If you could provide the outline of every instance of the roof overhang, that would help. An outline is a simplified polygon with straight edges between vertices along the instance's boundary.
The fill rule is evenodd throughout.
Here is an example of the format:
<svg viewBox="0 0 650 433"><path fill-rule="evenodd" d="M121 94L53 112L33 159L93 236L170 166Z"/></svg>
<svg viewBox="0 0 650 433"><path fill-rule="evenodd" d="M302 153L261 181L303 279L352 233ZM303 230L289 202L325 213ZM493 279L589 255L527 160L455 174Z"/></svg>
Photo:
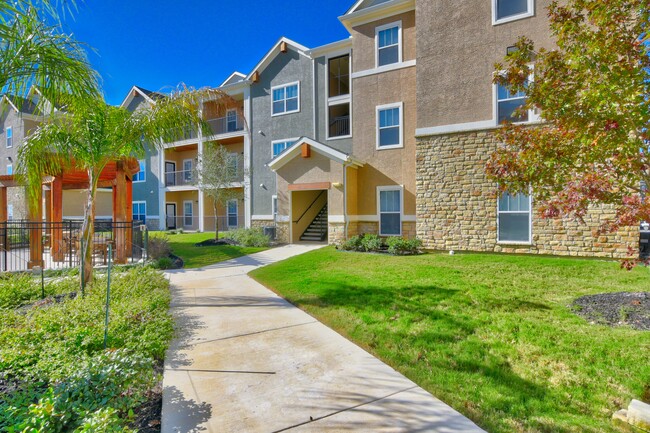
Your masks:
<svg viewBox="0 0 650 433"><path fill-rule="evenodd" d="M134 85L130 90L129 92L123 101L120 105L120 107L125 108L128 106L135 96L137 94L141 95L143 98L151 104L155 104L155 102L150 96L143 92L138 88L139 87Z"/></svg>
<svg viewBox="0 0 650 433"><path fill-rule="evenodd" d="M324 45L307 51L307 54L313 58L315 58L330 54L339 52L348 51L352 48L352 41L351 37L349 38Z"/></svg>
<svg viewBox="0 0 650 433"><path fill-rule="evenodd" d="M287 149L270 162L268 166L271 170L276 171L288 163L296 157L301 154L302 145L309 145L312 150L324 156L341 164L355 168L362 167L365 163L346 153L314 140L306 137L302 137L295 142L292 146Z"/></svg>
<svg viewBox="0 0 650 433"><path fill-rule="evenodd" d="M246 75L237 71L235 71L222 83L221 83L219 87L223 87L227 85L233 84L246 79Z"/></svg>
<svg viewBox="0 0 650 433"><path fill-rule="evenodd" d="M411 11L415 10L415 0L392 0L380 4L359 10L355 9L361 4L361 0L351 8L349 12L338 18L350 33L354 27L378 20L384 18Z"/></svg>
<svg viewBox="0 0 650 433"><path fill-rule="evenodd" d="M277 55L281 53L281 47L284 43L288 48L292 48L301 55L310 58L311 57L307 54L308 48L300 44L285 37L281 37L256 66L252 70L246 78L246 80L252 80L253 76L257 71L260 74L270 65Z"/></svg>

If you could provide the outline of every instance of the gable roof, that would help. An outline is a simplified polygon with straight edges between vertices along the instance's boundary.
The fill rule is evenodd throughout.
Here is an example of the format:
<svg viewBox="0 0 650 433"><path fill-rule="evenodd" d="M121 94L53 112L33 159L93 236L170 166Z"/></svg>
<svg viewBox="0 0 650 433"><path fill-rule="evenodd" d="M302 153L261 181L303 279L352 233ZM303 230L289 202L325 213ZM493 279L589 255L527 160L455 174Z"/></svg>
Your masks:
<svg viewBox="0 0 650 433"><path fill-rule="evenodd" d="M124 108L128 106L135 96L136 93L140 95L146 99L149 102L153 104L158 99L165 97L166 96L158 92L151 91L135 85L129 90L129 92L123 101L119 106Z"/></svg>
<svg viewBox="0 0 650 433"><path fill-rule="evenodd" d="M270 64L281 51L281 44L286 43L288 47L290 47L300 54L308 58L312 58L307 54L308 48L300 44L285 37L281 37L276 43L252 70L246 77L247 80L250 80L255 72L262 73Z"/></svg>
<svg viewBox="0 0 650 433"><path fill-rule="evenodd" d="M342 164L347 164L354 168L363 166L365 163L344 152L341 151L307 137L302 137L271 161L267 166L274 171L276 171L289 162L301 153L301 148L303 144L308 144L316 152L333 160Z"/></svg>
<svg viewBox="0 0 650 433"><path fill-rule="evenodd" d="M350 33L353 27L372 22L388 17L414 10L415 8L415 0L359 0L342 16L338 18Z"/></svg>
<svg viewBox="0 0 650 433"><path fill-rule="evenodd" d="M374 6L379 4L384 3L391 0L359 0L355 2L355 4L344 14L346 15L357 11L363 9Z"/></svg>
<svg viewBox="0 0 650 433"><path fill-rule="evenodd" d="M218 87L222 87L228 85L237 83L242 81L246 79L246 75L237 71L235 71Z"/></svg>

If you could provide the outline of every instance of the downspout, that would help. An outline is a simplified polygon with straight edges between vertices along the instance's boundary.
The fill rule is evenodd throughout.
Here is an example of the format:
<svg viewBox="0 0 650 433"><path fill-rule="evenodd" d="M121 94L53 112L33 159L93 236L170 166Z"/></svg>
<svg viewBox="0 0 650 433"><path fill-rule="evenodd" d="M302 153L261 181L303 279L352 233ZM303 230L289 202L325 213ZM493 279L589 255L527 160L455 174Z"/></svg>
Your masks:
<svg viewBox="0 0 650 433"><path fill-rule="evenodd" d="M348 234L349 220L347 210L347 170L349 162L347 160L343 165L343 190L344 198L343 205L344 227L344 240L348 241Z"/></svg>
<svg viewBox="0 0 650 433"><path fill-rule="evenodd" d="M316 88L316 63L314 58L312 56L312 100L313 122L313 139L318 141L317 133L317 129L316 100L317 93Z"/></svg>

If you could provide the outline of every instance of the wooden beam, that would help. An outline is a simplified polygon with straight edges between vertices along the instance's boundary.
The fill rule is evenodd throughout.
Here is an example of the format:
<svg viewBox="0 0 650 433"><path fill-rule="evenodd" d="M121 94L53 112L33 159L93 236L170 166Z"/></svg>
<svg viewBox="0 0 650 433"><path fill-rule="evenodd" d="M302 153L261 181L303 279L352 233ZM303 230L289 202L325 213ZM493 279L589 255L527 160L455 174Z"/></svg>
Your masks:
<svg viewBox="0 0 650 433"><path fill-rule="evenodd" d="M116 176L113 191L113 220L116 225L114 229L115 251L115 262L118 264L125 264L127 261L126 249L127 250L126 228L127 212L126 208L127 196L126 186L127 180L123 162L117 162Z"/></svg>
<svg viewBox="0 0 650 433"><path fill-rule="evenodd" d="M133 219L133 183L131 179L127 177L126 182L126 220L130 227L126 229L126 253L128 257L132 256Z"/></svg>
<svg viewBox="0 0 650 433"><path fill-rule="evenodd" d="M30 206L29 202L27 205L29 216L30 227L29 231L30 259L28 263L28 269L31 269L36 266L43 267L43 233L42 231L43 223L42 219L43 215L43 211L42 188L37 198L37 206Z"/></svg>
<svg viewBox="0 0 650 433"><path fill-rule="evenodd" d="M286 53L288 50L288 46L286 42L284 41L282 41L280 45L280 50L282 53Z"/></svg>
<svg viewBox="0 0 650 433"><path fill-rule="evenodd" d="M7 187L2 186L1 188L0 186L0 223L6 223L8 219L8 213L7 208L8 210L7 191Z"/></svg>
<svg viewBox="0 0 650 433"><path fill-rule="evenodd" d="M303 143L301 147L301 154L302 158L310 158L311 154L311 148L309 144L305 143Z"/></svg>
<svg viewBox="0 0 650 433"><path fill-rule="evenodd" d="M63 178L57 175L51 183L50 192L50 208L49 213L51 226L50 237L50 249L53 261L60 262L66 258L62 248L61 248L64 242L63 237L63 214L62 209L63 205L62 201L63 195Z"/></svg>
<svg viewBox="0 0 650 433"><path fill-rule="evenodd" d="M259 82L260 78L260 75L258 71L255 71L252 76L251 79L253 83L255 83Z"/></svg>
<svg viewBox="0 0 650 433"><path fill-rule="evenodd" d="M295 191L318 190L331 189L331 182L319 182L317 183L308 183L294 184L288 185L288 191Z"/></svg>

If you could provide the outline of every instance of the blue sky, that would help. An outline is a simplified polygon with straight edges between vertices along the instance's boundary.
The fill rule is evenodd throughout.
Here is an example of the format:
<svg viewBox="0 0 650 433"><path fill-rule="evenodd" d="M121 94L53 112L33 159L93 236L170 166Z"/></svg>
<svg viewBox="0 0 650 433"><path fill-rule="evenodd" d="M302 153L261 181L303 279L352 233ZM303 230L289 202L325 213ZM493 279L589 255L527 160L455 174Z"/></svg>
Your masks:
<svg viewBox="0 0 650 433"><path fill-rule="evenodd" d="M153 90L160 90L183 82L194 87L217 86L235 69L247 74L279 38L285 36L311 48L349 37L348 33L337 19L353 4L355 0L296 1L250 0L246 2L215 0L84 0L73 18L65 18L65 31L74 33L75 37L97 51L89 54L91 62L101 75L106 99L110 104L119 104L134 84Z"/></svg>

